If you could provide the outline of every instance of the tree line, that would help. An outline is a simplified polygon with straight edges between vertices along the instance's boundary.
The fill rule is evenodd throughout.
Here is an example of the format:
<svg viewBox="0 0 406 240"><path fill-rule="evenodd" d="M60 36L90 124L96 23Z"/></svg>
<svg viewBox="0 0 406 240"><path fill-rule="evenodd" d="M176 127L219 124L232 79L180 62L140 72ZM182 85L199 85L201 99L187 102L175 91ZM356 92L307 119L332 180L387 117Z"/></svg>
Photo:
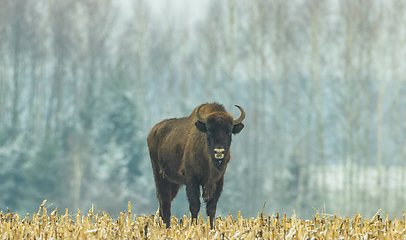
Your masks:
<svg viewBox="0 0 406 240"><path fill-rule="evenodd" d="M187 116L200 103L217 101L224 104L230 113L239 115L233 104L241 105L247 112L244 131L233 139L232 157L218 211L223 214L234 213L241 210L244 216L257 214L265 203L268 212L295 212L300 216L310 216L317 209L351 215L356 213L373 214L381 208L391 214L400 214L405 203L406 111L406 61L405 1L362 0L250 1L235 0L211 1L202 19L190 24L170 10L162 16L156 15L146 0L134 0L129 17L124 19L113 1L25 0L0 0L0 148L0 207L22 212L35 211L44 198L56 206L69 209L86 208L92 204L112 214L125 211L127 202L132 201L134 212L152 214L156 212L157 204L145 138L154 124L165 118ZM179 196L172 212L187 215L184 196Z"/></svg>

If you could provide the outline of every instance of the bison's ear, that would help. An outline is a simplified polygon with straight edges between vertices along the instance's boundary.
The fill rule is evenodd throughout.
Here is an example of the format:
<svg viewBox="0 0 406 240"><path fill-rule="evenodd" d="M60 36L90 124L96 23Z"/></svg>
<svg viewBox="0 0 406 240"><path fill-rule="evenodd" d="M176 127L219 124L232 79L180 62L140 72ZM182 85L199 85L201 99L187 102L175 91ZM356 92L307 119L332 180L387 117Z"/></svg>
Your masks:
<svg viewBox="0 0 406 240"><path fill-rule="evenodd" d="M234 125L232 131L233 134L236 134L240 132L244 127L245 126L241 123Z"/></svg>
<svg viewBox="0 0 406 240"><path fill-rule="evenodd" d="M196 121L195 124L198 130L203 132L207 132L207 129L205 123L204 123L200 121Z"/></svg>

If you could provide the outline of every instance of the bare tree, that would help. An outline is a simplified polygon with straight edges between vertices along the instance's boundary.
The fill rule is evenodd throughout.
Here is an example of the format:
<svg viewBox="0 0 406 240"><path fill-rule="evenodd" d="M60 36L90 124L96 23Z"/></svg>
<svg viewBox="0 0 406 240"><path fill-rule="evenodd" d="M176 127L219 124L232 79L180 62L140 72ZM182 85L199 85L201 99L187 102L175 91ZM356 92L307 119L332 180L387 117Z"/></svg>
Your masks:
<svg viewBox="0 0 406 240"><path fill-rule="evenodd" d="M27 12L28 17L32 26L26 31L30 39L27 43L29 51L28 55L29 63L28 67L29 69L27 80L31 80L24 85L28 86L28 103L26 104L28 107L28 117L32 121L27 121L26 126L27 130L31 133L34 139L41 139L45 136L42 132L41 121L45 113L45 108L42 107L42 103L46 102L46 90L43 86L45 81L44 77L46 74L46 62L49 52L46 47L46 44L44 40L49 38L47 31L47 14L42 14L42 10L41 7L45 5L45 1L40 1L30 2L30 11Z"/></svg>
<svg viewBox="0 0 406 240"><path fill-rule="evenodd" d="M21 110L20 101L22 79L21 78L23 67L23 60L26 44L27 36L25 35L25 31L27 28L27 22L26 13L28 4L26 0L21 0L17 1L14 1L11 9L13 13L11 21L11 39L12 59L12 70L13 68L12 77L13 86L12 89L12 114L11 121L13 132L17 132L20 127L21 121L20 116Z"/></svg>
<svg viewBox="0 0 406 240"><path fill-rule="evenodd" d="M9 54L7 50L8 49L7 45L9 36L7 30L9 23L9 15L11 11L11 1L5 0L0 2L2 6L0 10L0 36L3 38L0 41L0 66L7 66L7 61L6 56ZM6 112L8 96L8 79L7 74L4 67L0 67L0 96L1 94L0 101L0 131L3 131L6 127Z"/></svg>

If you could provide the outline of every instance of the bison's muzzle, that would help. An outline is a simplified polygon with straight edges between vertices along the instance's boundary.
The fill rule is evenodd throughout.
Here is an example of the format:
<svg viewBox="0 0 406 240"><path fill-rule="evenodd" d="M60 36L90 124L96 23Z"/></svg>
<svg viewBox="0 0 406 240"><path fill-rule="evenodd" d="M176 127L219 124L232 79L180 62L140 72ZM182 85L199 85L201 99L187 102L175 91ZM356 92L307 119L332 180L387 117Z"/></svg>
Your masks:
<svg viewBox="0 0 406 240"><path fill-rule="evenodd" d="M223 148L215 148L214 151L214 155L215 159L219 160L217 161L222 161L223 157L224 159L225 153L225 149Z"/></svg>

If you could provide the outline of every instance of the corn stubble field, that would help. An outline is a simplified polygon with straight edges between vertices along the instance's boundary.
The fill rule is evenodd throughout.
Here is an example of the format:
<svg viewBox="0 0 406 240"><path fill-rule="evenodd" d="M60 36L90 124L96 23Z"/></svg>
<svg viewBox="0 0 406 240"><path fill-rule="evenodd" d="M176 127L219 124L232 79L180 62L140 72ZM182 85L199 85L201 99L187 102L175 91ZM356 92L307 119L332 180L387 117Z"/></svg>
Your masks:
<svg viewBox="0 0 406 240"><path fill-rule="evenodd" d="M56 208L50 215L45 207L46 199L40 207L38 213L29 214L22 216L9 212L0 212L1 223L0 228L0 239L7 239L406 239L405 222L405 211L400 219L396 218L389 220L387 215L384 220L377 214L370 219L362 219L361 215L357 215L352 218L347 217L343 218L336 215L321 214L317 213L312 220L296 219L295 215L291 217L275 215L266 217L263 213L259 213L257 217L248 219L240 216L216 217L216 230L211 230L209 225L200 216L197 223L192 223L190 219L185 216L179 220L172 216L172 228L166 229L161 220L155 215L148 216L142 215L132 215L130 202L128 206L128 213L122 212L116 220L104 212L94 213L92 208L86 213L79 211L76 215L69 214L67 208L62 216Z"/></svg>

